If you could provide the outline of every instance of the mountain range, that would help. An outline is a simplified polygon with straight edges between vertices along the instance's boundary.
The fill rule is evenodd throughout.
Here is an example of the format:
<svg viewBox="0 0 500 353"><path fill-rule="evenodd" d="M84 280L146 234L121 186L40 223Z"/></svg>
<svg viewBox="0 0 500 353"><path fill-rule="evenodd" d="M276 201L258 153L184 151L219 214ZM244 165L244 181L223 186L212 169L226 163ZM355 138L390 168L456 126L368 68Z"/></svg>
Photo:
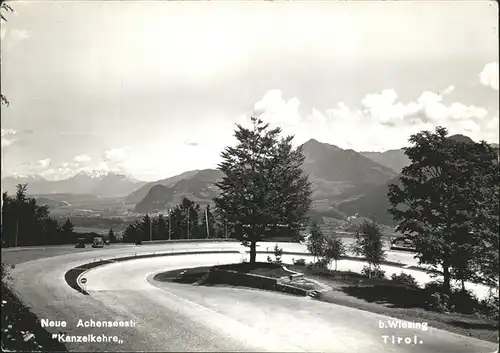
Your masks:
<svg viewBox="0 0 500 353"><path fill-rule="evenodd" d="M357 214L371 218L381 223L392 224L392 217L387 213L388 206L387 193L389 184L396 182L402 169L410 163L402 148L383 152L358 152L311 139L302 145L305 158L303 168L313 184L312 204L310 213L316 216L343 219L347 216ZM123 174L115 173L104 173L100 171L81 172L69 179L57 181L49 181L39 176L17 177L7 177L2 180L3 191L15 192L15 184L28 183L29 194L45 195L59 193L84 194L117 197L129 204L135 205L135 212L146 213L165 210L179 203L183 196L187 197L201 205L212 203L212 199L216 196L218 191L214 184L222 179L223 173L215 169L187 171L178 175L148 183L135 180ZM454 134L451 138L463 141L472 141L469 137ZM498 143L491 146L498 150ZM73 202L66 198L61 201Z"/></svg>
<svg viewBox="0 0 500 353"><path fill-rule="evenodd" d="M384 152L370 152L368 151L364 152L360 152L360 154L372 160L373 161L391 169L398 173L400 173L404 167L410 164L409 158L407 157L402 149L397 149L393 150L389 150Z"/></svg>
<svg viewBox="0 0 500 353"><path fill-rule="evenodd" d="M110 197L125 197L145 184L145 182L139 181L121 173L107 172L99 170L81 171L69 179L50 181L40 176L9 176L2 179L2 191L12 194L16 192L16 185L21 184L28 184L27 193L32 195L64 193L81 194L89 194L97 196Z"/></svg>
<svg viewBox="0 0 500 353"><path fill-rule="evenodd" d="M205 170L200 170L184 173L185 178L179 180L178 176L171 178L178 181L174 183L174 181L166 179L156 183L147 190L146 196L140 201L136 205L134 210L139 213L145 213L165 210L174 205L180 203L182 197L186 197L194 201L202 206L211 203L213 198L217 196L217 188L214 184L222 179L223 175L221 171L213 169L207 169ZM129 195L128 200L131 196L135 197L138 192Z"/></svg>
<svg viewBox="0 0 500 353"><path fill-rule="evenodd" d="M364 156L352 150L345 150L334 145L319 142L313 139L302 145L305 160L303 166L304 171L308 174L313 184L313 190L312 199L314 200L312 209L316 212L335 217L344 217L336 209L336 204L346 199L362 195L368 191L382 185L397 175L395 171ZM213 197L217 196L217 189L214 184L222 179L223 175L219 170L207 169L187 172L174 177L147 184L127 197L128 202L137 202L135 211L141 213L152 212L165 209L171 205L179 203L181 197L185 196L203 205L212 202Z"/></svg>
<svg viewBox="0 0 500 353"><path fill-rule="evenodd" d="M367 217L377 221L377 222L390 225L395 223L388 211L390 204L387 196L390 184L402 185L398 182L399 176L398 176L360 196L360 197L340 203L337 207L340 212L347 215L352 215L358 213L359 215ZM447 137L450 139L461 142L474 142L472 139L466 136L457 134ZM387 163L392 159L388 156L397 156L397 151L404 152L401 150L395 150L385 155L386 159L382 162ZM499 144L490 144L496 151L499 155ZM381 154L375 155L374 159L380 158ZM402 164L402 168L410 163L409 159L406 165Z"/></svg>

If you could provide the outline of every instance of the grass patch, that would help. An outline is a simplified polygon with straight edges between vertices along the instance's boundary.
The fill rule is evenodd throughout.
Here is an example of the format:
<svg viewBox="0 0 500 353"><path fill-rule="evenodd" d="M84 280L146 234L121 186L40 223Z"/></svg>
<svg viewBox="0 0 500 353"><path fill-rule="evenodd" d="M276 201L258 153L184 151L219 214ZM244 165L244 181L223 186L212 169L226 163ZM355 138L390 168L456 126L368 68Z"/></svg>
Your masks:
<svg viewBox="0 0 500 353"><path fill-rule="evenodd" d="M291 275L291 273L284 270L280 264L271 263L263 262L257 262L253 264L247 263L240 263L225 265L220 265L216 267L221 269L235 271L240 273L244 273L257 275L274 278L279 278Z"/></svg>
<svg viewBox="0 0 500 353"><path fill-rule="evenodd" d="M359 274L350 272L334 271L312 267L292 265L286 265L289 269L299 272L310 278L319 280L324 283L329 285L334 289L322 293L319 299L323 301L359 309L410 321L427 322L430 326L459 334L493 342L497 342L499 322L477 313L469 314L450 312L440 312L429 308L428 301L428 294L422 289L409 286L387 279L373 278L369 279Z"/></svg>
<svg viewBox="0 0 500 353"><path fill-rule="evenodd" d="M201 280L204 276L208 275L210 268L215 267L221 269L235 271L241 273L254 274L274 278L278 278L290 275L290 273L284 270L280 265L276 264L259 262L253 265L246 263L239 263L224 265L200 267L174 270L161 273L154 276L154 280L165 282L166 281L189 284L195 283Z"/></svg>
<svg viewBox="0 0 500 353"><path fill-rule="evenodd" d="M172 282L188 284L192 284L197 282L207 275L209 270L212 266L205 266L207 267L202 267L183 269L179 269L161 273L154 276L154 280L162 282Z"/></svg>

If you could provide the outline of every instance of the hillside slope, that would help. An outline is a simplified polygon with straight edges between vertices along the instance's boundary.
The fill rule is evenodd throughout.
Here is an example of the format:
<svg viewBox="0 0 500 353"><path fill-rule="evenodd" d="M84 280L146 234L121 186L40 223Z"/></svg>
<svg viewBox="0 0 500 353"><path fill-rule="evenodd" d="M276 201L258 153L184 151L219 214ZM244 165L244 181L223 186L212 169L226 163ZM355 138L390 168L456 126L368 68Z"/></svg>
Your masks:
<svg viewBox="0 0 500 353"><path fill-rule="evenodd" d="M312 139L307 142L302 146L304 154L306 158L303 166L304 170L309 176L311 181L314 185L314 190L312 198L315 200L327 199L333 202L339 202L348 198L365 193L377 186L383 184L398 174L396 172L371 160L352 150L345 150L333 145L322 143Z"/></svg>
<svg viewBox="0 0 500 353"><path fill-rule="evenodd" d="M187 171L178 175L164 179L153 182L146 183L146 184L135 190L126 197L126 201L129 203L135 204L139 202L144 199L153 186L160 185L168 187L172 187L179 181L183 179L188 179L192 177L197 174L200 170L194 170L190 171Z"/></svg>

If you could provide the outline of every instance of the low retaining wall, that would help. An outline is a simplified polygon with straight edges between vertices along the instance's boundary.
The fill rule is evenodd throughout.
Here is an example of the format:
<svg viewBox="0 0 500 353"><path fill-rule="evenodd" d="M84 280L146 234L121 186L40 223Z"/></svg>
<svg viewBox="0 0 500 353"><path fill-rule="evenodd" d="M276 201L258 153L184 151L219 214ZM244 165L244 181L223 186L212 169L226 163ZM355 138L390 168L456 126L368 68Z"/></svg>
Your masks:
<svg viewBox="0 0 500 353"><path fill-rule="evenodd" d="M215 267L212 267L209 271L208 280L213 283L226 284L250 287L260 289L278 291L296 295L307 296L308 291L303 289L280 283L278 278L272 278L254 274L243 273L231 270L226 270Z"/></svg>
<svg viewBox="0 0 500 353"><path fill-rule="evenodd" d="M67 283L70 287L83 294L88 295L88 292L85 291L80 284L79 280L83 275L84 273L93 268L104 265L112 263L131 260L164 256L189 255L199 254L230 253L238 254L240 252L233 250L222 250L217 251L189 251L168 253L150 254L131 256L119 257L106 260L101 260L87 263L76 267L69 270L65 273L65 279Z"/></svg>
<svg viewBox="0 0 500 353"><path fill-rule="evenodd" d="M162 240L142 241L142 245L157 244L178 243L188 243L209 242L235 242L239 241L237 239L229 238L218 238L216 239L184 239Z"/></svg>

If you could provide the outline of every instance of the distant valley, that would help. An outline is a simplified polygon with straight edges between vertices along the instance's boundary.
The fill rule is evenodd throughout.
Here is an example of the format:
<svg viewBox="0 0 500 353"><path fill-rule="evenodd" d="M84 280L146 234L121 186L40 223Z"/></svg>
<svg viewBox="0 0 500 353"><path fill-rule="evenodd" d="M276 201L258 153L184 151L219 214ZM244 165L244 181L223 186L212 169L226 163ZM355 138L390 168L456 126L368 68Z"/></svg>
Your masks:
<svg viewBox="0 0 500 353"><path fill-rule="evenodd" d="M28 193L35 196L39 203L46 205L54 212L61 215L66 214L91 217L138 216L145 213L165 212L179 203L182 197L187 197L201 205L211 204L218 191L214 184L222 179L223 175L219 170L213 169L187 171L178 175L153 182L141 182L122 174L115 173L91 172L81 172L69 179L57 181L49 181L37 176L17 177L7 177L2 179L3 190L14 194L16 184L28 182ZM396 181L402 169L410 163L402 149L392 150L384 152L359 152L348 150L312 139L302 145L305 158L303 167L313 184L312 204L309 215L316 219L326 217L332 219L343 219L347 216L358 214L385 224L394 223L387 211L389 206L387 198L388 185ZM452 138L471 140L465 136L457 135ZM498 150L498 144L493 146Z"/></svg>
<svg viewBox="0 0 500 353"><path fill-rule="evenodd" d="M124 174L118 173L98 171L82 171L72 177L62 180L50 181L40 176L9 176L2 179L2 190L10 194L15 193L17 184L28 184L28 193L32 195L37 194L43 195L48 194L87 194L104 197L120 197L128 195L142 186L145 182L136 180Z"/></svg>

